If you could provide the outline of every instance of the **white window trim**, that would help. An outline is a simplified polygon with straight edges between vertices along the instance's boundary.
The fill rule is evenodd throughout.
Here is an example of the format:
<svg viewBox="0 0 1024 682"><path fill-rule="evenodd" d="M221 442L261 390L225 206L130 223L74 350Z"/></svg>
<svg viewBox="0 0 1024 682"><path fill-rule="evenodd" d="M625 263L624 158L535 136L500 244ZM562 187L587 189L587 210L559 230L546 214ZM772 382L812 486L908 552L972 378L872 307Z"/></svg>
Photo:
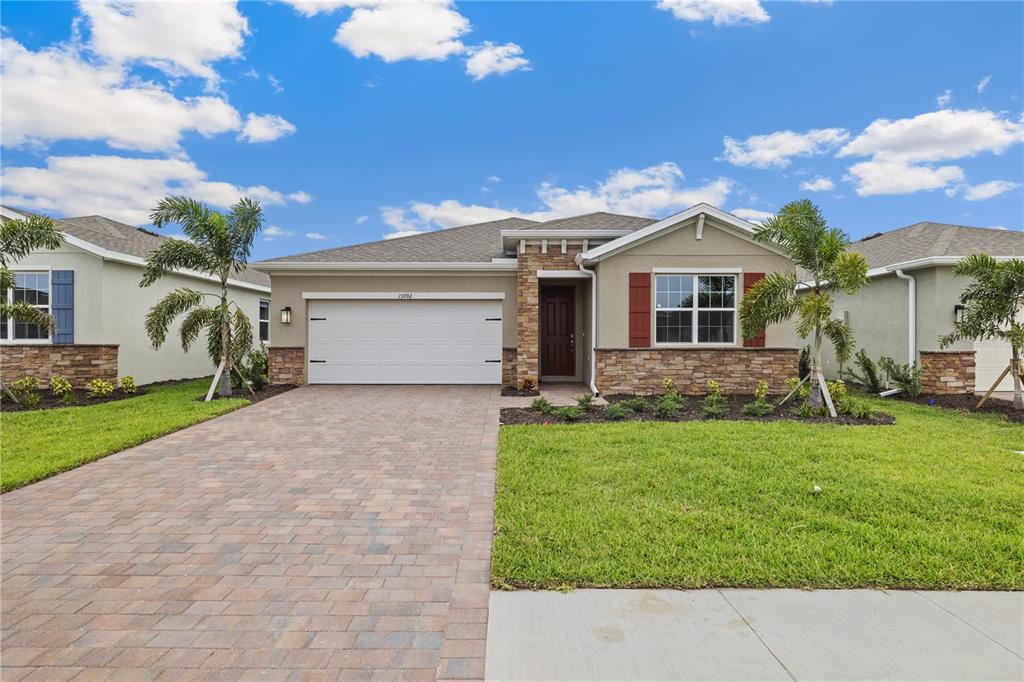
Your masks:
<svg viewBox="0 0 1024 682"><path fill-rule="evenodd" d="M654 282L652 288L652 309L654 313L651 317L653 346L672 348L727 348L739 346L738 314L740 271L736 269L712 268L697 269L693 268L654 268ZM693 308L669 308L661 309L657 307L657 275L679 275L689 275L693 278ZM699 308L698 277L729 275L734 276L734 306L730 308ZM691 312L692 342L658 342L657 337L657 315L659 311L667 312L672 311ZM699 315L700 311L709 312L733 312L733 342L701 342L697 340L699 332Z"/></svg>
<svg viewBox="0 0 1024 682"><path fill-rule="evenodd" d="M262 298L259 301L257 320L257 335L261 343L270 343L271 317L271 300ZM267 339L263 339L260 333L260 327L264 321L267 323ZM260 315L263 303L267 303L267 318L264 320Z"/></svg>
<svg viewBox="0 0 1024 682"><path fill-rule="evenodd" d="M47 339L17 339L13 338L14 332L14 322L13 318L8 318L8 336L0 339L0 345L53 345L53 331ZM46 273L48 284L48 295L49 305L45 306L52 316L53 297L52 286L52 268L49 266L40 266L38 267L25 267L9 268L14 275L21 273ZM8 302L13 301L14 290L12 289L7 292Z"/></svg>

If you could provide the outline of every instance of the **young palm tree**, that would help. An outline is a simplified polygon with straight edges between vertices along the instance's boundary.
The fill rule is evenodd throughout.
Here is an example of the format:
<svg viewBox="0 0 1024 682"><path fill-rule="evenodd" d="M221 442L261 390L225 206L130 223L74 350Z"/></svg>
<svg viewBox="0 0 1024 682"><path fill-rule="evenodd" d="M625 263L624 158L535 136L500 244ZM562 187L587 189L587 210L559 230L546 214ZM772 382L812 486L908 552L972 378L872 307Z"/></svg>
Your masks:
<svg viewBox="0 0 1024 682"><path fill-rule="evenodd" d="M763 327L797 317L796 331L803 338L811 337L811 383L810 404L817 409L821 404L821 389L825 386L821 370L821 351L823 340L827 339L834 346L837 358L841 364L849 359L854 343L853 331L845 322L832 318L833 300L830 292L837 289L851 295L867 283L867 264L862 255L846 250L850 243L846 234L838 228L829 227L819 208L807 199L787 203L778 213L755 228L754 239L777 247L789 256L800 269L808 273L808 281L803 283L806 289L797 296L798 279L795 273L771 273L754 285L742 299L740 317L744 339L754 338Z"/></svg>
<svg viewBox="0 0 1024 682"><path fill-rule="evenodd" d="M163 276L179 269L198 271L215 277L220 282L220 294L209 294L187 288L179 288L169 293L148 312L145 323L146 331L155 349L165 341L171 322L185 314L180 330L182 347L186 351L205 329L207 340L207 348L213 362L223 364L218 393L222 396L232 395L230 373L234 365L252 346L252 327L248 316L228 295L228 278L244 270L256 235L262 227L262 211L259 203L243 197L227 214L221 214L194 200L183 196L171 196L162 200L151 215L152 223L160 228L170 223L179 224L186 239L167 239L149 254L140 286L149 286ZM214 299L210 305L203 305L206 299Z"/></svg>
<svg viewBox="0 0 1024 682"><path fill-rule="evenodd" d="M37 249L57 249L64 243L64 237L49 217L32 215L21 219L3 220L0 224L0 317L28 324L41 326L50 330L55 327L54 317L23 301L8 301L8 292L15 288L15 276L10 269L11 265Z"/></svg>
<svg viewBox="0 0 1024 682"><path fill-rule="evenodd" d="M956 276L969 277L973 280L962 292L961 301L964 306L962 320L954 325L954 331L939 338L940 346L944 348L960 340L1002 339L1010 343L1011 353L1009 370L1013 377L1014 392L1013 405L1015 409L1024 410L1024 399L1021 376L1024 370L1021 357L1024 350L1024 260L1018 259L999 261L987 254L976 253L965 258L954 266L953 271Z"/></svg>

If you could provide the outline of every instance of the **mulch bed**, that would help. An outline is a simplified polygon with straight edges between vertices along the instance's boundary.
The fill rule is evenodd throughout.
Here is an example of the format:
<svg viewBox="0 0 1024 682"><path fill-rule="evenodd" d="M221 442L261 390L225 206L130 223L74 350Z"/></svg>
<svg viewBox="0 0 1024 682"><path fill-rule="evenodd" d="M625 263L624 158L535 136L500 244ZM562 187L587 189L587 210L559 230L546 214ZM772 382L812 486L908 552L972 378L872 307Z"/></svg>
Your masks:
<svg viewBox="0 0 1024 682"><path fill-rule="evenodd" d="M242 398L247 399L254 403L276 396L298 387L292 384L284 384L282 385L268 385L262 389L256 390L254 396L247 388L233 389L233 395L227 398L232 399ZM205 394L196 398L200 401L205 401ZM212 400L223 399L215 393Z"/></svg>
<svg viewBox="0 0 1024 682"><path fill-rule="evenodd" d="M930 396L924 395L914 398L900 397L898 394L889 398L913 403L974 413L1000 414L1010 422L1024 422L1024 411L1014 409L1011 401L990 397L980 409L975 408L981 397L969 394Z"/></svg>
<svg viewBox="0 0 1024 682"><path fill-rule="evenodd" d="M501 390L501 397L535 397L541 395L538 389L523 390L513 386L504 386Z"/></svg>
<svg viewBox="0 0 1024 682"><path fill-rule="evenodd" d="M604 414L605 406L594 406L583 413L579 419L572 422L564 422L554 414L544 414L529 408L501 408L501 424L606 423L610 422L639 421L679 422L694 421L739 421L770 422L782 420L846 425L892 425L896 420L889 414L876 411L871 419L859 419L849 415L840 415L836 418L818 416L804 417L795 411L795 406L786 405L775 409L771 414L761 416L747 415L742 412L742 406L755 400L752 395L728 395L724 415L717 419L708 419L703 412L703 396L688 396L679 413L670 417L657 416L654 412L656 397L648 397L647 408L641 412L629 411L624 419L616 420L610 419ZM610 404L635 397L622 395L604 396Z"/></svg>
<svg viewBox="0 0 1024 682"><path fill-rule="evenodd" d="M29 408L13 401L5 394L0 395L0 412L12 412L41 410L71 407L80 407L133 398L146 394L144 388L139 388L136 393L124 393L117 389L109 396L94 398L89 397L87 389L76 388L72 390L78 401L69 404L62 401L51 393L47 388L40 387L39 393L41 400L37 407Z"/></svg>

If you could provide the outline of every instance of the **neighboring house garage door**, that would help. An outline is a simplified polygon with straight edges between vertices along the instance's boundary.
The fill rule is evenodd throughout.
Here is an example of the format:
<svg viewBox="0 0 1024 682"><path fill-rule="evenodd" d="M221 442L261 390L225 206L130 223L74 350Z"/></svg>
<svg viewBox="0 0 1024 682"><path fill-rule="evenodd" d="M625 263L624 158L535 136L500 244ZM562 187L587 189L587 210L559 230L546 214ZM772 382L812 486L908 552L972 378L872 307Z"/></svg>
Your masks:
<svg viewBox="0 0 1024 682"><path fill-rule="evenodd" d="M309 383L418 384L499 384L501 379L501 324L502 301L495 299L460 299L417 298L440 295L418 294L389 294L389 298L309 300Z"/></svg>
<svg viewBox="0 0 1024 682"><path fill-rule="evenodd" d="M986 391L998 377L1010 362L1011 352L1009 343L998 340L975 341L975 375L975 387L977 391ZM1013 391L1013 381L1011 376L1007 374L996 389L998 391Z"/></svg>

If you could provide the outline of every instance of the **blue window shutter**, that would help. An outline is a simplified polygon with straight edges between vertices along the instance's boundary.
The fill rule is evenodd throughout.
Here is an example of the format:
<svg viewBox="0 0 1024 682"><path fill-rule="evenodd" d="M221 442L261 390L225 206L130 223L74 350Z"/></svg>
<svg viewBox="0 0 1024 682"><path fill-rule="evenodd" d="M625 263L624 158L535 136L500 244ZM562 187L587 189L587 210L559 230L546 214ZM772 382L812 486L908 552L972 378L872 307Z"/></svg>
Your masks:
<svg viewBox="0 0 1024 682"><path fill-rule="evenodd" d="M56 329L53 339L54 344L74 344L74 270L53 270L51 274L51 290L52 296L51 311L57 322Z"/></svg>

